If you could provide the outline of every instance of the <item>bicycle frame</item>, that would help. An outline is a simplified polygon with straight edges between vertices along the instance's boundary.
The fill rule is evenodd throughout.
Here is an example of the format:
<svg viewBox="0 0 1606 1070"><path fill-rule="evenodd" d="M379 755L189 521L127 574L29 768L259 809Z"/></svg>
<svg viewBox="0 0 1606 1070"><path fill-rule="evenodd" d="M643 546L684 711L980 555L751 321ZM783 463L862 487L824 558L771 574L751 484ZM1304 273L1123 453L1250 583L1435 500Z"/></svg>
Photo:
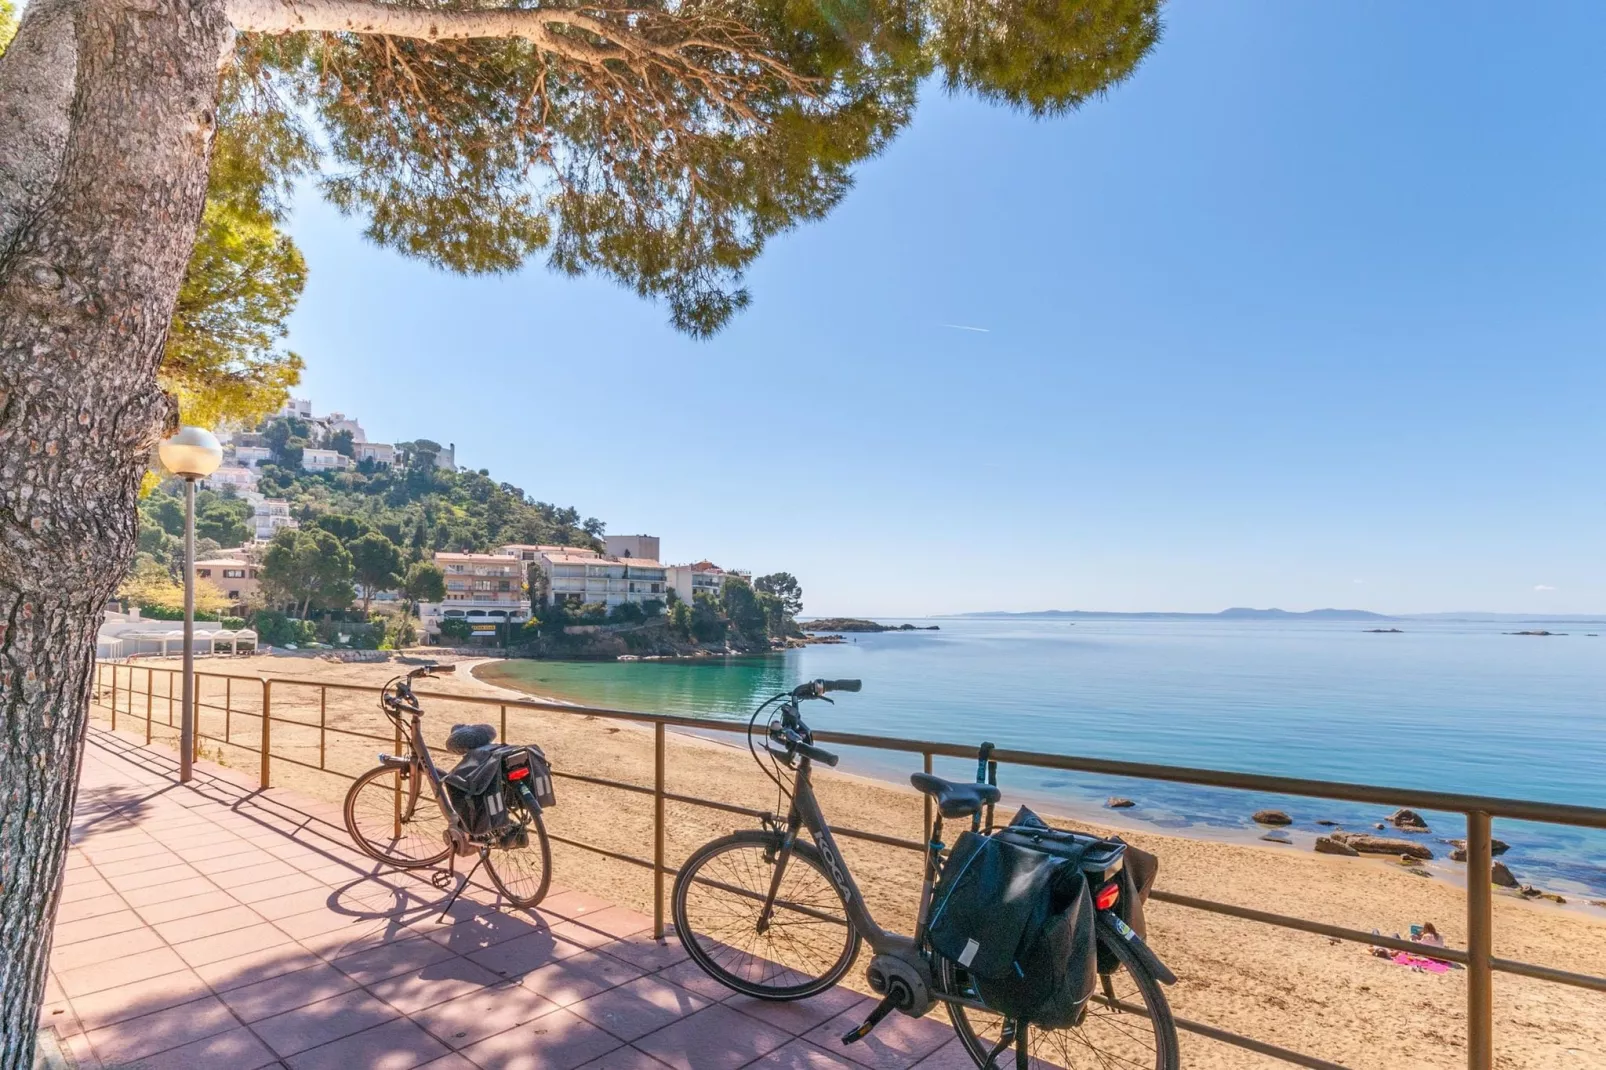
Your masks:
<svg viewBox="0 0 1606 1070"><path fill-rule="evenodd" d="M395 821L411 820L419 801L420 781L418 774L421 770L429 781L436 804L449 823L455 826L461 822L443 787L442 776L422 735L422 712L413 711L405 741L411 753L407 755L395 755L379 754L379 760L382 765L409 773L405 806L399 806ZM402 728L400 715L387 710L387 715Z"/></svg>
<svg viewBox="0 0 1606 1070"><path fill-rule="evenodd" d="M798 756L792 798L769 891L760 916L766 920L770 915L800 828L807 828L844 900L849 922L876 955L886 954L906 958L914 956L930 957L924 947L926 927L935 877L940 865L941 816L936 817L924 861L925 871L914 936L887 931L876 923L839 850L813 790L810 773L813 764L807 756ZM930 995L943 1002L961 1004L980 1010L987 1010L984 1004L934 986Z"/></svg>

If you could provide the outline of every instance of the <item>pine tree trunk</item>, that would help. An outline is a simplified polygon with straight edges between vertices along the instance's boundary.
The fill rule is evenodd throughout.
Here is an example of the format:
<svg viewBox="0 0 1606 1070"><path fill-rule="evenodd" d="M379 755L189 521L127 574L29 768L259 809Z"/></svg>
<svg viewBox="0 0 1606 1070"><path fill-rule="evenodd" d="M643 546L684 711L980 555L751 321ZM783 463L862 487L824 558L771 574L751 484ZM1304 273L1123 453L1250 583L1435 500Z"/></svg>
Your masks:
<svg viewBox="0 0 1606 1070"><path fill-rule="evenodd" d="M219 0L79 0L74 11L75 69L45 68L45 74L73 84L66 115L19 116L8 94L2 126L36 126L27 143L51 151L52 140L36 124L56 122L67 131L58 166L29 169L51 177L48 198L0 182L0 719L0 1070L30 1068L92 681L95 635L103 606L120 581L135 550L137 487L151 447L172 421L173 407L154 377L202 206L216 104L218 66L231 36ZM39 57L27 20L0 66L0 86L7 85L12 55Z"/></svg>

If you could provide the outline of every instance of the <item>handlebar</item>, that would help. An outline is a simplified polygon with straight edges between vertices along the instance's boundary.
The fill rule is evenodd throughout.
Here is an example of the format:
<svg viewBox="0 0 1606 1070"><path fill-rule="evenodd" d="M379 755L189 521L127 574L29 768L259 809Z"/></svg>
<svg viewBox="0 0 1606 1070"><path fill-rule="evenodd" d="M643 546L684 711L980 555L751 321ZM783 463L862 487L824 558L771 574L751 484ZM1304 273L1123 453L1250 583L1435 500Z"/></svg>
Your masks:
<svg viewBox="0 0 1606 1070"><path fill-rule="evenodd" d="M795 699L808 699L821 698L824 694L837 691L850 692L859 692L862 687L862 681L857 679L848 679L830 680L818 679L798 686L792 691L791 697Z"/></svg>

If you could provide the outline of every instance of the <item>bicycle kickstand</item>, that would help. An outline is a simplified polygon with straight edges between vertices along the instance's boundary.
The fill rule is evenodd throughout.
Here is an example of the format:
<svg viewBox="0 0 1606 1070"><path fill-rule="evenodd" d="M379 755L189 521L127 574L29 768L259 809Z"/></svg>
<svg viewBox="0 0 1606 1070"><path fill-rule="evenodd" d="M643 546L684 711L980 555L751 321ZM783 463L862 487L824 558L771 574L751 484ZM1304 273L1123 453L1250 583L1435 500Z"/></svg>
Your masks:
<svg viewBox="0 0 1606 1070"><path fill-rule="evenodd" d="M854 1043L866 1036L895 1008L897 1000L895 995L889 994L883 998L871 1012L864 1023L842 1036L841 1043L845 1045Z"/></svg>
<svg viewBox="0 0 1606 1070"><path fill-rule="evenodd" d="M451 908L466 888L473 876L487 859L488 853L487 848L481 848L476 864L464 875L446 902L440 914L437 918L437 923L443 922Z"/></svg>
<svg viewBox="0 0 1606 1070"><path fill-rule="evenodd" d="M1001 1034L1001 1038L988 1054L983 1064L984 1070L1000 1070L996 1061L998 1057L1015 1043L1017 1032L1017 1023L1012 1019L1007 1019L1004 1024ZM1023 1056L1026 1049L1023 1042L1019 1047L1017 1055L1017 1066L1025 1066L1020 1060Z"/></svg>

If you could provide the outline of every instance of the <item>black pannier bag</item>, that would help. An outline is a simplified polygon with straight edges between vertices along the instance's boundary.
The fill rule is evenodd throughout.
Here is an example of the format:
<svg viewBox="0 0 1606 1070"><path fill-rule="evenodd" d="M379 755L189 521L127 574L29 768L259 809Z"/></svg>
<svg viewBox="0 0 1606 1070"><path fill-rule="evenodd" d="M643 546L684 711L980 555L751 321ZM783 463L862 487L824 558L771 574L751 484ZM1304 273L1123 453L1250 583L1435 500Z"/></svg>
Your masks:
<svg viewBox="0 0 1606 1070"><path fill-rule="evenodd" d="M503 745L491 744L468 751L443 781L453 806L463 819L470 835L477 838L501 833L513 823L508 813L506 791L524 780L540 806L544 808L555 803L549 766L540 747L533 745Z"/></svg>
<svg viewBox="0 0 1606 1070"><path fill-rule="evenodd" d="M1144 906L1157 875L1159 862L1157 856L1125 843L1118 835L1106 838L1050 827L1024 805L1012 818L1009 827L996 834L1006 840L1078 860L1096 890L1113 878L1119 882L1120 894L1113 912L1142 938L1147 937ZM1102 946L1098 948L1098 971L1104 974L1113 973L1120 965L1113 953Z"/></svg>
<svg viewBox="0 0 1606 1070"><path fill-rule="evenodd" d="M1007 1016L1052 1029L1079 1024L1095 984L1094 909L1085 879L1076 865L1047 853L1003 840L966 831L958 838L934 890L928 936L935 951L966 969L987 1007Z"/></svg>

